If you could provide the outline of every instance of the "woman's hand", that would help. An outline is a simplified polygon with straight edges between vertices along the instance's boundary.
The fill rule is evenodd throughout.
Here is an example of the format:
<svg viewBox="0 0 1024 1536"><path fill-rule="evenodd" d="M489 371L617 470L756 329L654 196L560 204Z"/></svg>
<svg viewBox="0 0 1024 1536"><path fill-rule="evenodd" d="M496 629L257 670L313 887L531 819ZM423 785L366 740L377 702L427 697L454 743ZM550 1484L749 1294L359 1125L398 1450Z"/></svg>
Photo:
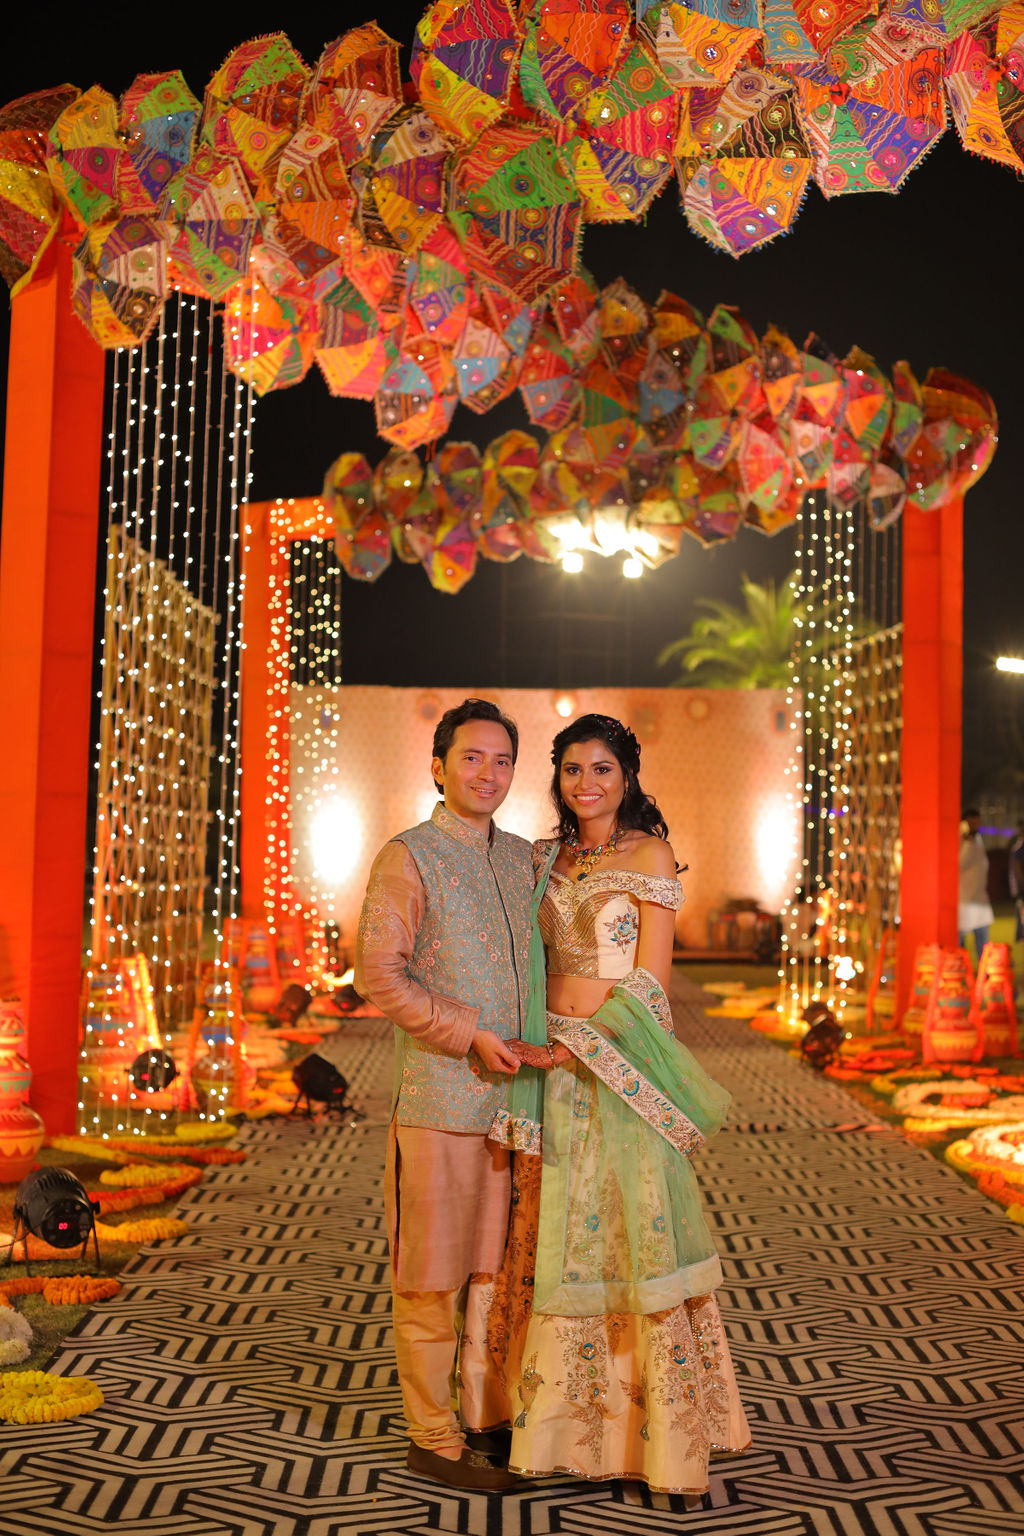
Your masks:
<svg viewBox="0 0 1024 1536"><path fill-rule="evenodd" d="M521 1064L542 1070L548 1070L552 1064L551 1055L546 1047L532 1044L519 1039L512 1039L506 1042L509 1050L517 1057Z"/></svg>

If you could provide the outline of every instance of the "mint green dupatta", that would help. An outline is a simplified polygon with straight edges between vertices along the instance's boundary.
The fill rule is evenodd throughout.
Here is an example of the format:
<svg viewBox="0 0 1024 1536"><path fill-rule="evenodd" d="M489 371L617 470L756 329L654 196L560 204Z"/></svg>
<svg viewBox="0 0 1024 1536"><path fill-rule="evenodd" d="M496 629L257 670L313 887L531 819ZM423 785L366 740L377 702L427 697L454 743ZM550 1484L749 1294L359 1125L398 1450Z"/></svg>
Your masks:
<svg viewBox="0 0 1024 1536"><path fill-rule="evenodd" d="M544 955L536 916L559 845L553 845L534 895L530 1003L523 1037L537 1045L560 1040L576 1058L572 1064L545 1072L523 1066L510 1086L509 1103L491 1135L517 1150L543 1156L533 1311L566 1316L659 1312L714 1289L721 1280L720 1264L705 1223L690 1155L723 1124L730 1100L673 1033L668 997L653 974L637 968L615 985L609 998L589 1020L547 1014L544 1004Z"/></svg>

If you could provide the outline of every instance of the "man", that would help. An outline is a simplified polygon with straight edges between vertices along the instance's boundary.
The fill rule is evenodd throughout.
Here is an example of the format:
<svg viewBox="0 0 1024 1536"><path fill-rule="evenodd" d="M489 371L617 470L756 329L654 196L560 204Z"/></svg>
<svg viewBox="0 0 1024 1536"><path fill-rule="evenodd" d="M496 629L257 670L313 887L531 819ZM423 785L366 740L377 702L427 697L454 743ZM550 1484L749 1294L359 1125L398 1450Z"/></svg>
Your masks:
<svg viewBox="0 0 1024 1536"><path fill-rule="evenodd" d="M504 1107L508 1080L520 1064L504 1041L519 1036L526 1006L533 870L530 844L495 828L492 819L511 785L518 744L517 728L491 701L468 699L442 716L433 738L432 776L442 800L428 821L390 840L374 861L358 926L355 986L396 1024L396 1074L386 1180L396 1358L411 1439L407 1465L416 1473L457 1487L493 1490L512 1486L516 1480L470 1445L451 1404L450 1382L459 1348L458 1316L469 1278L500 1269L506 1240L510 1197L509 1153L486 1139L495 1114Z"/></svg>

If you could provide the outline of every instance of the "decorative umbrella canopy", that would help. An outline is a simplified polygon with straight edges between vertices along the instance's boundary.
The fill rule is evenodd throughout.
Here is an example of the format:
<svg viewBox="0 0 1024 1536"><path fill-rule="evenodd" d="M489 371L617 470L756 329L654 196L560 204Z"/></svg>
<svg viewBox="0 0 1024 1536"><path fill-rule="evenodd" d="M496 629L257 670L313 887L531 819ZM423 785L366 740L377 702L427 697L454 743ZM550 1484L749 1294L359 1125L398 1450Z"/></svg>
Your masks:
<svg viewBox="0 0 1024 1536"><path fill-rule="evenodd" d="M437 590L454 596L474 574L477 557L477 544L475 534L467 521L450 515L443 516L438 524L431 551L423 563L432 586Z"/></svg>
<svg viewBox="0 0 1024 1536"><path fill-rule="evenodd" d="M667 351L652 349L639 376L639 418L650 431L653 427L655 435L660 441L679 420L687 398L680 370Z"/></svg>
<svg viewBox="0 0 1024 1536"><path fill-rule="evenodd" d="M608 365L634 384L646 363L650 349L650 331L651 319L649 307L621 277L602 290L598 306L601 357Z"/></svg>
<svg viewBox="0 0 1024 1536"><path fill-rule="evenodd" d="M744 421L736 456L740 482L747 501L756 511L758 518L754 525L764 531L773 531L795 517L796 509L788 510L789 496L793 483L793 472L789 454L779 437L776 423L770 415ZM772 521L770 530L765 521L766 517Z"/></svg>
<svg viewBox="0 0 1024 1536"><path fill-rule="evenodd" d="M990 21L958 38L947 52L945 68L946 94L964 147L993 160L1012 166L1018 172L1024 171L1024 4L1019 3L1002 7Z"/></svg>
<svg viewBox="0 0 1024 1536"><path fill-rule="evenodd" d="M437 343L422 336L416 340L414 354L403 353L386 371L374 398L378 432L388 441L410 448L434 441L448 429L457 399L454 371L448 350Z"/></svg>
<svg viewBox="0 0 1024 1536"><path fill-rule="evenodd" d="M657 57L667 78L674 87L708 85L716 81L724 84L760 37L756 6L749 0L742 0L734 7L731 0L700 0L692 7L669 0L659 7L652 6L643 21L649 35L652 28Z"/></svg>
<svg viewBox="0 0 1024 1536"><path fill-rule="evenodd" d="M673 147L679 100L648 43L638 38L606 83L586 99L582 113L589 137L574 137L568 148L576 182L584 201L586 218L595 221L638 220L671 176Z"/></svg>
<svg viewBox="0 0 1024 1536"><path fill-rule="evenodd" d="M345 275L373 310L381 330L385 332L395 331L404 320L408 290L412 274L412 263L397 251L384 249L353 237L349 243L343 262Z"/></svg>
<svg viewBox="0 0 1024 1536"><path fill-rule="evenodd" d="M748 415L754 414L764 401L760 387L760 344L756 333L734 306L718 305L709 317L706 327L707 348L705 380L711 392L711 399L729 410L744 409Z"/></svg>
<svg viewBox="0 0 1024 1536"><path fill-rule="evenodd" d="M355 199L338 142L314 127L301 126L279 154L276 165L277 242L285 251L300 274L307 279L335 264L346 248L346 235L352 216Z"/></svg>
<svg viewBox="0 0 1024 1536"><path fill-rule="evenodd" d="M193 151L200 106L179 71L156 74L140 74L121 98L120 128L128 153L118 165L117 188L119 206L123 213L155 214L159 209L168 183L188 162Z"/></svg>
<svg viewBox="0 0 1024 1536"><path fill-rule="evenodd" d="M524 552L524 523L529 514L529 498L538 470L539 452L536 440L525 432L513 428L488 444L483 455L480 507L481 523L478 537L481 553L488 558L506 562L516 558Z"/></svg>
<svg viewBox="0 0 1024 1536"><path fill-rule="evenodd" d="M119 137L117 105L113 97L100 87L95 86L65 105L50 130L47 166L51 181L59 196L82 227L116 218L118 170L127 153Z"/></svg>
<svg viewBox="0 0 1024 1536"><path fill-rule="evenodd" d="M501 329L482 299L478 298L475 302L471 302L462 332L454 346L453 355L459 398L471 409L481 414L512 392L518 380L521 352L516 352L505 339Z"/></svg>
<svg viewBox="0 0 1024 1536"><path fill-rule="evenodd" d="M312 365L318 338L316 306L309 304L300 306L271 294L253 270L229 296L226 308L226 344L228 367L238 376L249 381L258 395L299 383Z"/></svg>
<svg viewBox="0 0 1024 1536"><path fill-rule="evenodd" d="M894 524L902 514L907 498L907 488L905 479L893 465L880 461L872 466L868 494L868 511L871 524L874 529L881 530Z"/></svg>
<svg viewBox="0 0 1024 1536"><path fill-rule="evenodd" d="M369 179L369 190L373 198L378 219L395 245L407 254L412 254L441 223L444 200L444 181L447 147L430 115L422 109L410 108L398 114L378 133L373 150L373 169Z"/></svg>
<svg viewBox="0 0 1024 1536"><path fill-rule="evenodd" d="M684 381L692 387L698 375L689 373L696 360L698 373L703 368L705 359L703 321L702 315L683 299L667 290L662 290L652 312L652 338L657 348L666 352L684 376Z"/></svg>
<svg viewBox="0 0 1024 1536"><path fill-rule="evenodd" d="M803 369L799 351L789 337L776 327L769 325L760 344L760 382L770 414L778 420L787 418L795 405L803 374Z"/></svg>
<svg viewBox="0 0 1024 1536"><path fill-rule="evenodd" d="M376 505L392 522L397 523L405 516L419 495L422 487L424 474L422 462L417 455L409 450L392 447L376 467L373 476L373 488Z"/></svg>
<svg viewBox="0 0 1024 1536"><path fill-rule="evenodd" d="M803 121L812 152L814 177L826 197L854 192L898 190L912 169L945 129L945 110L941 87L942 50L925 48L911 61L900 61L858 81L854 86L838 79L823 66L808 70L796 79Z"/></svg>
<svg viewBox="0 0 1024 1536"><path fill-rule="evenodd" d="M324 298L319 307L320 335L315 357L331 394L348 398L372 399L380 386L387 368L397 362L397 351L382 334L373 308L348 279L344 279Z"/></svg>
<svg viewBox="0 0 1024 1536"><path fill-rule="evenodd" d="M763 0L762 22L764 38L764 49L766 61L772 65L798 64L813 64L819 61L818 52L800 23L791 0Z"/></svg>
<svg viewBox="0 0 1024 1536"><path fill-rule="evenodd" d="M351 166L368 154L374 134L399 109L403 96L399 64L399 45L372 22L356 27L325 48L303 98L301 113L303 120L338 140L345 163Z"/></svg>
<svg viewBox="0 0 1024 1536"><path fill-rule="evenodd" d="M442 224L424 243L411 267L407 304L406 351L411 344L415 333L421 333L439 342L452 345L462 333L469 313L469 284L466 260L448 227Z"/></svg>
<svg viewBox="0 0 1024 1536"><path fill-rule="evenodd" d="M187 167L169 182L160 217L175 225L170 252L187 285L220 299L245 275L260 219L245 178L236 160L216 154L209 146L201 146Z"/></svg>
<svg viewBox="0 0 1024 1536"><path fill-rule="evenodd" d="M998 0L889 0L888 9L893 22L898 25L928 31L939 44L952 41L968 28L974 26L998 7Z"/></svg>
<svg viewBox="0 0 1024 1536"><path fill-rule="evenodd" d="M474 444L467 442L446 442L438 451L434 464L436 476L436 500L443 519L449 519L453 522L466 521L473 527L479 524L482 483L482 466L480 452Z"/></svg>
<svg viewBox="0 0 1024 1536"><path fill-rule="evenodd" d="M530 11L526 18L526 30L519 67L519 85L527 105L538 112L563 121L578 114L588 95L609 79L629 38L631 16L628 0L545 0L545 4Z"/></svg>
<svg viewBox="0 0 1024 1536"><path fill-rule="evenodd" d="M876 456L889 432L894 406L893 387L873 358L855 346L848 354L843 366L846 391L844 422L848 432L866 460Z"/></svg>
<svg viewBox="0 0 1024 1536"><path fill-rule="evenodd" d="M151 333L159 320L166 291L166 245L161 228L155 223L137 216L90 228L74 254L73 306L101 347L136 346Z"/></svg>
<svg viewBox="0 0 1024 1536"><path fill-rule="evenodd" d="M550 323L543 322L536 327L525 353L520 372L519 387L529 420L551 431L557 430L569 421L577 410L581 396L579 372L571 352Z"/></svg>
<svg viewBox="0 0 1024 1536"><path fill-rule="evenodd" d="M421 100L436 123L454 139L470 143L504 112L509 101L520 42L513 11L507 0L435 0L417 25L410 71Z"/></svg>
<svg viewBox="0 0 1024 1536"><path fill-rule="evenodd" d="M19 98L0 110L0 274L13 288L30 273L57 224L58 205L49 176L45 174L49 132L56 120L78 94L76 87L65 85Z"/></svg>
<svg viewBox="0 0 1024 1536"><path fill-rule="evenodd" d="M794 17L800 29L820 56L824 56L838 37L849 31L865 18L877 12L879 0L791 0Z"/></svg>
<svg viewBox="0 0 1024 1536"><path fill-rule="evenodd" d="M508 290L526 303L534 303L575 270L581 229L581 204L576 187L549 135L540 129L504 124L486 129L472 149L460 151L453 157L449 217L474 267L484 279Z"/></svg>
<svg viewBox="0 0 1024 1536"><path fill-rule="evenodd" d="M737 73L725 88L694 88L687 93L676 149L682 204L692 229L734 256L764 244L790 229L801 207L811 169L811 152L797 118L791 84L763 71L748 68Z"/></svg>
<svg viewBox="0 0 1024 1536"><path fill-rule="evenodd" d="M373 472L362 454L345 452L330 467L324 481L323 498L335 521L336 536L335 545L340 563L348 574L364 581L375 581L391 561L391 537L385 518L375 505Z"/></svg>
<svg viewBox="0 0 1024 1536"><path fill-rule="evenodd" d="M780 491L774 499L763 503L751 498L743 512L743 523L769 536L790 525L797 519L805 492L802 483L791 480L787 488Z"/></svg>
<svg viewBox="0 0 1024 1536"><path fill-rule="evenodd" d="M891 446L901 458L906 458L921 429L923 418L923 400L921 388L908 363L900 361L893 366L893 417L890 432Z"/></svg>
<svg viewBox="0 0 1024 1536"><path fill-rule="evenodd" d="M680 455L673 468L672 483L674 492L684 518L683 528L706 547L734 537L742 518L742 503L735 465L730 465L724 470L715 470Z"/></svg>
<svg viewBox="0 0 1024 1536"><path fill-rule="evenodd" d="M608 463L612 457L619 457L621 451L616 445L626 425L632 425L639 407L639 389L637 384L611 367L598 355L581 372L582 398L579 418L589 443L598 459Z"/></svg>
<svg viewBox="0 0 1024 1536"><path fill-rule="evenodd" d="M212 77L205 93L201 140L221 154L235 156L254 188L258 182L272 180L274 164L297 127L301 99L309 78L309 72L283 32L251 40L235 48Z"/></svg>
<svg viewBox="0 0 1024 1536"><path fill-rule="evenodd" d="M912 61L921 50L935 45L935 37L927 28L898 22L888 8L879 15L870 17L836 40L827 53L826 62L832 73L840 80L852 86L862 80L898 63Z"/></svg>
<svg viewBox="0 0 1024 1536"><path fill-rule="evenodd" d="M924 413L921 433L917 441L926 440L938 446L949 462L949 494L962 497L988 468L995 450L997 438L997 416L993 402L987 392L970 382L943 369L932 368L927 374L922 391Z"/></svg>

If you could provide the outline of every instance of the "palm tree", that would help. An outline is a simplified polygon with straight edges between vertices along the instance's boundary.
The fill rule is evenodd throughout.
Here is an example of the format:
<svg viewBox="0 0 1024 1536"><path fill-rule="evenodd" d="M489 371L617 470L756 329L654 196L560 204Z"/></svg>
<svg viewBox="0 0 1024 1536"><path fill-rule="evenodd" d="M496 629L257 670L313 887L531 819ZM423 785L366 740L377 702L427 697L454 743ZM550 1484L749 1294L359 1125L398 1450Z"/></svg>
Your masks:
<svg viewBox="0 0 1024 1536"><path fill-rule="evenodd" d="M745 610L718 599L697 600L709 612L695 621L689 634L663 648L657 659L658 666L676 662L680 671L671 686L717 687L747 689L786 687L790 679L789 664L798 617L803 607L796 599L796 572L791 572L778 589L771 578L763 585L750 580L745 574L741 577Z"/></svg>

